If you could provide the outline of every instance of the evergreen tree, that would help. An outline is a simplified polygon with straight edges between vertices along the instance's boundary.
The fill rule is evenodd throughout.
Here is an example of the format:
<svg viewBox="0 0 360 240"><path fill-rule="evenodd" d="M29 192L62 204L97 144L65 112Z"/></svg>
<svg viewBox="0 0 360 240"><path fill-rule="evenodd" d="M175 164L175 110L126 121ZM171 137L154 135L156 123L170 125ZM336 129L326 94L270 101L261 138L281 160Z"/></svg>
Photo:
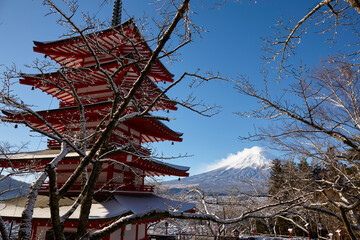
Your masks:
<svg viewBox="0 0 360 240"><path fill-rule="evenodd" d="M278 193L281 188L284 181L284 173L283 166L280 160L278 159L274 159L272 162L269 181L269 194L273 195L277 193Z"/></svg>

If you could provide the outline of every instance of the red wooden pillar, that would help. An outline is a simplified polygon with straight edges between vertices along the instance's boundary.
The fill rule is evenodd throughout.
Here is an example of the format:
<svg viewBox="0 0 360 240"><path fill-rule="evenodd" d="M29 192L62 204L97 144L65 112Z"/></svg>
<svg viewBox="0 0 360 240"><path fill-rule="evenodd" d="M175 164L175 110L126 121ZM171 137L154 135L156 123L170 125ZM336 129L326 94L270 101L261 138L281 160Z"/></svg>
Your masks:
<svg viewBox="0 0 360 240"><path fill-rule="evenodd" d="M122 227L121 230L121 240L124 240L125 228L126 227Z"/></svg>
<svg viewBox="0 0 360 240"><path fill-rule="evenodd" d="M138 228L138 224L136 224L136 234L135 239L138 240L138 233L139 229Z"/></svg>
<svg viewBox="0 0 360 240"><path fill-rule="evenodd" d="M32 234L31 239L35 240L36 238L35 239L37 232L38 224L35 224L38 222L36 222L32 225L33 231L32 229Z"/></svg>
<svg viewBox="0 0 360 240"><path fill-rule="evenodd" d="M110 240L110 235L107 236L101 240Z"/></svg>
<svg viewBox="0 0 360 240"><path fill-rule="evenodd" d="M113 184L114 186L114 182L112 181L114 176L114 163L109 161L108 163L107 161L108 166L107 167L107 177L106 181L108 185L110 182L110 186L112 186L110 189L113 190L117 187L113 186Z"/></svg>
<svg viewBox="0 0 360 240"><path fill-rule="evenodd" d="M147 234L148 227L146 222L145 225L145 240L148 240L148 232Z"/></svg>
<svg viewBox="0 0 360 240"><path fill-rule="evenodd" d="M145 170L143 170L142 179L142 186L144 189L145 182L144 182L146 174L145 175Z"/></svg>

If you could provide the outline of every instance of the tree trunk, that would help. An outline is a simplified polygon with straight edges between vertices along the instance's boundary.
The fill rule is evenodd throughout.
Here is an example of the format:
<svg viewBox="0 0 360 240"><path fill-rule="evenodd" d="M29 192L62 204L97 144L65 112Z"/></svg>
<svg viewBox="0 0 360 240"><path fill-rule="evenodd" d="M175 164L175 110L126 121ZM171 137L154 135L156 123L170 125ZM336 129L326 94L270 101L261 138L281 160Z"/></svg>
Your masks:
<svg viewBox="0 0 360 240"><path fill-rule="evenodd" d="M87 183L85 187L85 195L81 203L81 207L80 214L77 231L75 239L80 239L86 234L87 230L88 219L89 217L91 207L94 193L98 177L100 175L102 168L102 163L101 161L97 161L93 164L93 168Z"/></svg>
<svg viewBox="0 0 360 240"><path fill-rule="evenodd" d="M6 229L5 223L0 215L0 230L1 236L3 240L7 240L11 239L9 238L9 234Z"/></svg>
<svg viewBox="0 0 360 240"><path fill-rule="evenodd" d="M49 165L45 167L49 177L49 203L51 215L52 229L54 233L54 236L56 240L65 240L65 237L63 231L63 224L61 224L60 219L60 206L59 202L60 198L58 193L57 184L57 178L55 168L55 166L54 166Z"/></svg>
<svg viewBox="0 0 360 240"><path fill-rule="evenodd" d="M359 15L360 13L360 1L358 0L344 0L347 2L352 6L350 7L353 7L358 13Z"/></svg>
<svg viewBox="0 0 360 240"><path fill-rule="evenodd" d="M355 240L357 239L355 233L354 233L348 218L347 219L345 208L343 207L339 207L340 213L341 213L341 217L345 226L346 230L350 237L350 239Z"/></svg>

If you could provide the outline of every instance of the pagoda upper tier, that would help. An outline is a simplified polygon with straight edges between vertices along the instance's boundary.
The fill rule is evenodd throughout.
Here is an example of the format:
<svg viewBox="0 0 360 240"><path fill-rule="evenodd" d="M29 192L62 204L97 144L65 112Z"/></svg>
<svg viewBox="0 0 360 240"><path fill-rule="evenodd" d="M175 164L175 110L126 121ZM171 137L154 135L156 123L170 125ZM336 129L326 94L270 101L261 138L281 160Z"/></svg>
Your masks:
<svg viewBox="0 0 360 240"><path fill-rule="evenodd" d="M95 132L95 128L106 126L110 119L109 114L114 107L114 96L118 94L122 97L127 95L140 75L145 63L152 53L147 43L142 37L134 21L130 20L116 27L85 35L86 41L79 36L51 42L35 42L35 51L44 53L63 66L57 72L41 74L23 74L20 83L37 88L60 100L60 108L32 113L21 111L2 111L6 116L3 121L25 124L34 129L47 132L55 135L59 132L75 138L81 135L82 119L86 121L85 126L88 136ZM116 127L112 133L111 142L117 145L132 143L138 145L148 142L165 141L182 141L181 134L172 130L159 121L154 119L149 114L140 118L129 119ZM157 85L157 81L172 81L172 76L159 60L156 60L150 73L146 76L123 115L151 107L151 110L177 110L175 103L167 97ZM100 59L100 64L95 65L94 57L90 54L93 50ZM84 114L83 119L79 110L78 99L83 104Z"/></svg>
<svg viewBox="0 0 360 240"><path fill-rule="evenodd" d="M87 68L62 70L54 73L44 74L23 74L23 79L19 79L21 84L33 86L60 100L60 107L73 106L77 104L72 90L69 85L70 83L83 104L90 104L112 100L114 95L113 91L105 73L94 67ZM138 64L129 65L120 71L121 65L118 61L115 61L101 65L102 69L107 72L112 79L116 86L121 92L122 95L126 95L132 87L140 74L141 69ZM151 110L177 110L175 103L170 100L165 94L161 95L162 91L148 76L134 96L138 104L144 108L148 106L161 94L160 98Z"/></svg>
<svg viewBox="0 0 360 240"><path fill-rule="evenodd" d="M43 53L61 65L73 68L80 68L94 66L96 63L92 53L89 49L89 46L97 56L100 64L111 62L115 59L122 60L131 59L137 61L141 69L144 67L147 61L152 56L152 51L147 42L141 35L139 30L133 19L131 19L115 27L103 30L86 35L87 42L80 36L73 37L55 41L43 42L34 41L35 46L34 51L39 53ZM158 59L156 60L148 77L157 82L165 81L169 82L173 82L173 76Z"/></svg>

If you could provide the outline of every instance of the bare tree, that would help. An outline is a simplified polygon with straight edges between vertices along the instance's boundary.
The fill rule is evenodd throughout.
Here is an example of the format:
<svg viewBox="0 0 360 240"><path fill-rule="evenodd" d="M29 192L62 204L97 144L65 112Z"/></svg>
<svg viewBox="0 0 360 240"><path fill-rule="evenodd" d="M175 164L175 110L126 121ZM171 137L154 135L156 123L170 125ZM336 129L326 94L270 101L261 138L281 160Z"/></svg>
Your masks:
<svg viewBox="0 0 360 240"><path fill-rule="evenodd" d="M311 75L306 72L294 73L295 83L291 84L291 88L285 90L280 97L270 96L266 88L261 90L257 89L245 78L238 81L236 87L239 92L255 98L259 101L261 107L245 115L269 119L278 123L272 128L259 128L257 133L243 139L260 140L266 140L279 150L284 151L298 159L307 159L315 162L319 162L324 170L332 174L318 174L318 178L308 179L304 178L302 182L311 181L301 187L288 181L286 191L294 191L295 196L311 194L313 199L315 194L322 193L324 202L308 199L308 203L304 202L304 208L320 211L341 220L352 240L359 234L358 213L353 211L359 204L359 190L358 186L359 170L358 154L359 149L358 108L359 74L351 64L335 62L331 60L320 68L314 69Z"/></svg>
<svg viewBox="0 0 360 240"><path fill-rule="evenodd" d="M350 32L353 37L347 38L344 45L348 46L347 49L343 49L336 54L338 59L348 58L348 63L358 65L358 51L355 49L359 42L359 28L360 4L358 0L320 0L312 2L312 6L309 4L309 11L302 16L296 16L288 20L284 19L278 19L274 25L272 34L263 38L265 43L263 47L264 51L264 57L265 63L276 62L276 67L281 78L283 73L291 73L294 63L292 60L297 51L297 47L303 42L302 40L307 38L307 33L314 33L322 35L325 43L332 47L337 40L337 36L346 33Z"/></svg>
<svg viewBox="0 0 360 240"><path fill-rule="evenodd" d="M288 21L281 19L274 26L273 35L264 37L264 58L267 63L276 62L278 81L272 81L268 70L264 71L264 86L256 86L252 81L243 75L234 81L236 90L240 93L254 98L258 102L259 107L250 112L239 112L240 116L268 119L270 123L268 127L256 127L255 132L240 138L244 140L259 141L265 141L276 149L285 153L287 159L310 161L318 168L315 176L315 172L301 175L297 170L282 179L283 183L280 188L276 187L276 194L271 193L274 201L288 200L301 197L301 203L291 211L286 212L293 217L282 215L282 219L302 225L310 220L307 211L313 211L323 214L337 222L342 222L350 239L355 239L359 237L359 213L353 210L359 203L358 193L359 166L357 154L359 150L358 108L359 68L357 44L359 43L359 1L335 0L314 1L313 6L309 6L309 11L302 16L296 16ZM346 39L344 44L349 47L340 49L335 55L324 61L320 67L313 67L311 71L302 64L298 65L292 58L296 53L298 47L309 32L316 32L322 34L325 43L332 47L336 46L337 36L346 32L350 32L352 37ZM283 76L290 78L289 82L284 83Z"/></svg>

